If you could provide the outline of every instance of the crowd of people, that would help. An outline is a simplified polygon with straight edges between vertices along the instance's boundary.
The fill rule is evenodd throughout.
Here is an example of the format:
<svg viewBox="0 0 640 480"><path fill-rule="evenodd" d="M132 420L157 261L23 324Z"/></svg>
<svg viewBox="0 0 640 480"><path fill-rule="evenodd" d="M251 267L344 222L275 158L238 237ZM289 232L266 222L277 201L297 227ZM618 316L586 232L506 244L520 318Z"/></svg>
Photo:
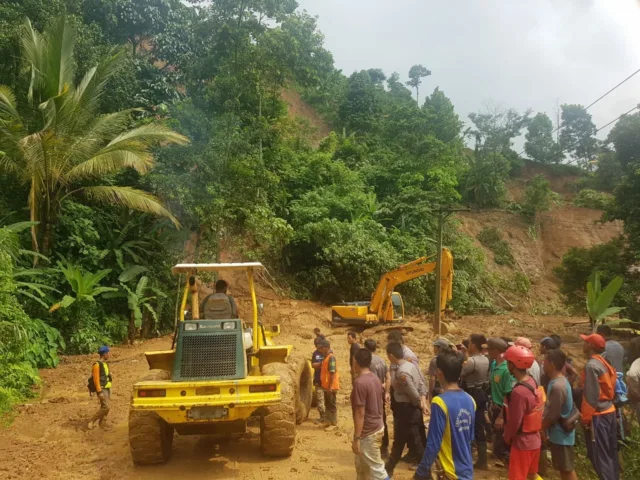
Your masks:
<svg viewBox="0 0 640 480"><path fill-rule="evenodd" d="M434 355L425 373L421 371L418 356L406 345L400 330L389 332L385 349L386 360L379 354L377 342L369 337L360 347L356 332L348 332L347 341L350 347L351 401L354 429L352 448L358 480L390 480L399 462L404 460L413 466L415 480L431 479L434 473L441 479L473 479L474 470L489 470L489 452L498 467L502 467L510 480L535 480L546 473L548 460L563 480L576 480L575 462L576 428L583 428L588 458L600 480L619 480L620 472L617 454L620 442L622 405L628 400L640 419L640 338L632 342L627 357L632 363L624 381L625 349L611 337L611 329L604 324L594 334L581 336L586 364L579 374L562 347L562 339L556 335L543 338L537 346L527 338L487 338L481 334L473 334L459 345L439 337L433 344ZM317 328L312 362L316 373L314 381L320 422L328 430L337 426L335 394L339 388L338 366L329 341ZM387 425L387 415L390 410L393 420L392 443Z"/></svg>

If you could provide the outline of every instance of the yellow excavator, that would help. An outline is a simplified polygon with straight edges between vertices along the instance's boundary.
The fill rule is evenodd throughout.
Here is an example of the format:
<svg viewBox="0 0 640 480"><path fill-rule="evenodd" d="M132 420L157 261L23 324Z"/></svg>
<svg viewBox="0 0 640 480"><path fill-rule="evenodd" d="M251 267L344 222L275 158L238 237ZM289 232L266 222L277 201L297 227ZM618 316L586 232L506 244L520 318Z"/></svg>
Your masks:
<svg viewBox="0 0 640 480"><path fill-rule="evenodd" d="M376 289L371 297L371 301L347 302L332 307L332 325L340 325L372 326L376 325L400 323L404 321L404 305L401 295L394 291L397 285L414 279L435 271L437 267L433 257L423 257L401 266L396 269L382 275ZM439 309L443 313L446 307L446 302L452 299L453 269L453 257L449 249L442 248L441 283L439 287L441 292Z"/></svg>

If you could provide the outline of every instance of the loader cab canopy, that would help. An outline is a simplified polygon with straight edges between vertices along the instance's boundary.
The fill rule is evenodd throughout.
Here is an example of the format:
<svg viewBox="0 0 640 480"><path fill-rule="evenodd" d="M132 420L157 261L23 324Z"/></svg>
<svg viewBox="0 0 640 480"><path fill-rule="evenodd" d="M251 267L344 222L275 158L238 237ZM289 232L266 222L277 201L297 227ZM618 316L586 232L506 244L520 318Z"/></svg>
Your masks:
<svg viewBox="0 0 640 480"><path fill-rule="evenodd" d="M248 271L254 269L262 269L265 267L259 262L246 262L244 263L221 263L197 264L187 263L175 265L172 269L172 274L196 274L199 272L210 272L228 270L243 270Z"/></svg>
<svg viewBox="0 0 640 480"><path fill-rule="evenodd" d="M187 274L179 314L179 321L184 322L187 302L191 296L191 318L196 320L201 318L201 306L199 300L199 287L196 281L197 274L201 272L211 272L235 270L245 270L251 299L252 311L252 324L251 331L253 335L252 342L254 351L258 351L260 342L257 333L259 328L258 319L259 312L254 283L254 271L265 267L259 262L246 262L242 263L185 263L175 265L172 269L172 274ZM217 311L210 314L220 320L233 319L233 313L227 310L232 306L226 302L213 303L213 309ZM253 370L258 371L259 369L257 364L252 364ZM207 312L205 304L203 310L206 319ZM212 300L225 300L222 298L216 298Z"/></svg>

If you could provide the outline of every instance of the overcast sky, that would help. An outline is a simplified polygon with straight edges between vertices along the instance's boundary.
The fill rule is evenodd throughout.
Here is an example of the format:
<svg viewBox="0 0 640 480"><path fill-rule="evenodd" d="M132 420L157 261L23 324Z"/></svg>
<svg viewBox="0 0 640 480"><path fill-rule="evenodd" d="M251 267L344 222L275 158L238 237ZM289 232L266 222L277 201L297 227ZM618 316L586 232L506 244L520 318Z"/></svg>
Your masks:
<svg viewBox="0 0 640 480"><path fill-rule="evenodd" d="M318 17L319 28L325 34L325 47L334 54L336 66L347 75L359 69L380 68L388 75L397 70L404 79L413 64L422 64L433 72L426 80L421 93L430 93L437 85L451 98L458 113L468 123L468 113L483 110L490 100L506 108L547 112L555 120L556 102L588 104L632 73L640 68L640 0L298 0L301 8ZM640 73L590 110L599 128L640 102Z"/></svg>

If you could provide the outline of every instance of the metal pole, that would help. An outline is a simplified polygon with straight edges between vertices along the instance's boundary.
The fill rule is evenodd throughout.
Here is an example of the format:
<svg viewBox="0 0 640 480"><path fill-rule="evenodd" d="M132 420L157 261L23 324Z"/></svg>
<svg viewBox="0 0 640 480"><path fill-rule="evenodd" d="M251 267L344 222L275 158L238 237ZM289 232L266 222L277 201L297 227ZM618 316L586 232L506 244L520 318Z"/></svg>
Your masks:
<svg viewBox="0 0 640 480"><path fill-rule="evenodd" d="M436 269L436 277L435 298L434 303L435 313L434 330L439 336L441 333L441 287L440 289L441 281L442 249L443 237L444 212L438 212L438 229L437 246Z"/></svg>
<svg viewBox="0 0 640 480"><path fill-rule="evenodd" d="M437 256L436 261L436 284L434 301L435 307L434 332L441 336L441 326L442 316L444 309L442 309L441 289L442 269L442 252L443 244L444 222L449 215L456 212L467 212L471 211L470 208L441 208L435 211L438 216Z"/></svg>

